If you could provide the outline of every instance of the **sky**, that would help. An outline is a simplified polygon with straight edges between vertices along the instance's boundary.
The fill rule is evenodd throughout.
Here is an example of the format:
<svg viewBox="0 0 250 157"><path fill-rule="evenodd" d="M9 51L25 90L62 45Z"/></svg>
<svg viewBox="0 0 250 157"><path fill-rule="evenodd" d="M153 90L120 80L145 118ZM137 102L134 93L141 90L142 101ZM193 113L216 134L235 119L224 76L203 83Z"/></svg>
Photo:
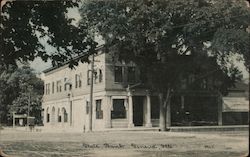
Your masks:
<svg viewBox="0 0 250 157"><path fill-rule="evenodd" d="M41 58L37 58L32 62L30 63L31 67L38 73L40 73L45 70L52 66L51 62L45 62L40 59ZM75 21L71 22L76 25L77 23L81 18L81 17L77 8L73 8L75 9L69 9L68 12L68 17L73 18L75 18ZM236 64L242 72L243 76L243 78L249 78L249 74L246 69L243 63L243 61L239 62L238 60L236 63ZM46 51L53 51L53 48L47 45L45 45ZM100 38L95 39L100 43L101 42ZM42 40L41 42L43 42Z"/></svg>
<svg viewBox="0 0 250 157"><path fill-rule="evenodd" d="M32 63L31 61L30 66L37 72L35 73L40 73L45 70L51 67L52 65L50 61L46 62L42 61L42 59L38 58L36 58ZM76 25L77 23L81 18L80 14L79 13L77 8L73 8L75 9L69 9L68 12L68 17L76 19L72 22L72 23ZM53 51L53 48L46 44L45 45L45 47L46 51L50 52ZM43 43L45 43L42 39L41 41Z"/></svg>

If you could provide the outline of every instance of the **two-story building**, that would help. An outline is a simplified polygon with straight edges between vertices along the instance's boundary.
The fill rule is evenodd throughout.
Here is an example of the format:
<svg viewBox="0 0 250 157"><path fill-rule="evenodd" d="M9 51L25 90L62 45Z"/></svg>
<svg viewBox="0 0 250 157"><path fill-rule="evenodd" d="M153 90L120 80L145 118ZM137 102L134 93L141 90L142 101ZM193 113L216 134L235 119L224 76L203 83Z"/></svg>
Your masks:
<svg viewBox="0 0 250 157"><path fill-rule="evenodd" d="M138 68L135 64L122 62L118 60L116 56L112 53L104 53L102 48L98 48L95 57L94 55L93 102L90 106L90 100L92 63L81 63L73 69L69 68L67 63L61 66L50 68L44 71L44 94L42 106L43 110L43 123L46 129L63 130L72 130L81 132L88 131L90 126L95 130L102 130L116 128L123 128L144 127L150 128L159 126L159 101L157 95L148 89L145 85L141 84L142 76ZM170 116L171 126L209 125L217 125L228 124L225 120L233 116L228 116L229 110L224 107L227 100L233 98L226 98L221 96L213 87L216 81L211 78L206 78L194 82L194 78L190 76L185 78L183 83L180 88L171 99L171 109ZM248 110L245 110L244 116L248 114ZM242 118L246 120L247 115ZM189 85L188 89L185 85ZM246 124L247 122L241 123Z"/></svg>
<svg viewBox="0 0 250 157"><path fill-rule="evenodd" d="M159 109L156 97L152 96L149 90L140 87L140 72L133 63L125 63L117 61L113 55L109 53L103 53L100 48L95 56L94 67L93 94L92 115L92 126L93 130L104 130L108 128L127 128L139 126L150 127L159 125ZM44 89L44 94L42 106L43 110L43 121L45 128L58 130L63 130L88 131L90 123L90 95L91 73L91 63L79 63L79 65L73 69L70 69L67 64L57 67L53 67L44 71L43 79L45 84Z"/></svg>

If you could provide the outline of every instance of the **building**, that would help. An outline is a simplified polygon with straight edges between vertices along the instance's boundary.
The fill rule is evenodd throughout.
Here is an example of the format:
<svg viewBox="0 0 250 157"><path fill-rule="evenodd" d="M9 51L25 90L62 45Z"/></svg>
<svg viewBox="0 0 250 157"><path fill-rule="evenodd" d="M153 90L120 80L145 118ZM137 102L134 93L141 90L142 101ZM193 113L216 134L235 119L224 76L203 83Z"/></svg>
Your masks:
<svg viewBox="0 0 250 157"><path fill-rule="evenodd" d="M92 109L92 118L90 118L91 113L90 100L91 79L92 63L81 63L74 69L70 69L67 63L58 67L53 67L44 71L44 75L42 78L44 81L44 94L42 106L43 110L43 123L46 129L72 130L82 132L88 131L90 127L94 130L102 130L116 128L126 128L141 127L150 128L159 126L159 101L156 93L154 93L144 85L141 84L140 72L136 65L132 63L119 62L113 53L103 53L100 47L97 54L94 58L93 100ZM235 113L231 114L225 107L225 102L228 97L222 97L213 87L215 83L212 77L194 82L194 77L185 77L184 82L180 88L181 90L175 93L171 100L170 120L171 126L215 125L230 124L246 124L238 121L235 123L228 123L226 119ZM249 111L245 109L243 114L248 115Z"/></svg>
<svg viewBox="0 0 250 157"><path fill-rule="evenodd" d="M248 125L249 123L249 83L247 79L246 81L238 82L235 85L235 87L229 89L228 95L223 97L223 108L222 112L223 116L223 125Z"/></svg>
<svg viewBox="0 0 250 157"><path fill-rule="evenodd" d="M108 53L103 53L100 48L97 55L95 55L94 70L93 95L92 118L92 126L93 130L104 130L108 128L127 128L139 126L148 127L158 126L159 120L159 109L156 97L153 96L148 89L140 87L140 72L132 62L127 64L117 61L113 55ZM90 106L89 108L90 96L91 70L91 64L85 63L81 63L74 69L70 69L67 64L57 67L53 67L44 71L44 75L42 78L44 81L44 94L42 106L43 110L43 121L45 128L51 129L70 130L80 131L81 132L88 131L90 126Z"/></svg>

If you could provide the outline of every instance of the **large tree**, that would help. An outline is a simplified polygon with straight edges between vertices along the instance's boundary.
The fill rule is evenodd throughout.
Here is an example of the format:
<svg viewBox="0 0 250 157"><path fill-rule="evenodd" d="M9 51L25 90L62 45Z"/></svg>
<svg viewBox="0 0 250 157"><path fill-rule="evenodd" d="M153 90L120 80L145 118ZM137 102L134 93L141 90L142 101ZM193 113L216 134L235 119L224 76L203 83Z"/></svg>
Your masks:
<svg viewBox="0 0 250 157"><path fill-rule="evenodd" d="M128 61L134 61L147 77L142 77L147 79L143 81L149 85L159 94L160 102L160 126L161 130L166 130L166 111L169 111L170 101L173 94L181 89L180 87L187 76L194 75L197 81L209 75L213 75L217 85L214 89L224 92L230 86L240 77L239 71L231 59L234 54L238 54L243 55L246 63L249 55L249 33L246 28L250 25L250 10L246 5L245 1L241 0L235 1L221 0L217 1L203 0L139 0L107 1L90 1L85 2L81 10L82 20L84 22L88 21L92 29L103 37L106 47L110 49L118 55L120 59Z"/></svg>
<svg viewBox="0 0 250 157"><path fill-rule="evenodd" d="M29 116L34 116L36 119L36 124L41 123L41 106L43 91L43 81L37 77L33 70L29 66L25 65L19 68L16 68L12 66L9 66L8 70L1 68L0 75L0 84L1 88L0 95L0 109L1 107L0 113L1 123L7 124L11 122L12 118L12 112L19 114L28 114L29 109Z"/></svg>
<svg viewBox="0 0 250 157"><path fill-rule="evenodd" d="M76 56L91 53L91 50L95 48L96 44L88 34L87 25L83 22L79 25L74 25L72 22L73 19L68 17L68 9L78 7L79 3L79 0L71 1L65 0L61 1L57 0L52 1L40 0L32 1L34 0L11 1L7 0L5 1L1 1L1 10L0 33L0 64L4 66L12 65L16 65L17 62L33 61L37 57L39 57L45 61L51 60L53 65L55 66L64 62L70 60ZM71 66L78 63L73 61L69 63ZM45 49L50 46L52 47L50 52ZM82 58L82 61L86 61L87 58Z"/></svg>

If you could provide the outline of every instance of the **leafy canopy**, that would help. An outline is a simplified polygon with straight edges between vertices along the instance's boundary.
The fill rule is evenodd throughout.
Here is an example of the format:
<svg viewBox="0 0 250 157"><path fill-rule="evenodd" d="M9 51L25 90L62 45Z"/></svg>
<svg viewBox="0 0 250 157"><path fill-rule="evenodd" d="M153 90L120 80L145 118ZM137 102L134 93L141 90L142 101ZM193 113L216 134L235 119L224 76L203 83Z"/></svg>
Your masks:
<svg viewBox="0 0 250 157"><path fill-rule="evenodd" d="M24 0L22 1L8 1L2 6L1 11L0 34L1 32L0 47L1 65L16 65L17 61L24 62L29 61L33 61L35 57L39 57L45 61L51 60L54 66L69 60L76 56L86 54L95 47L96 43L91 38L88 34L87 25L83 23L80 25L72 25L72 19L67 16L68 9L78 7L79 0L71 1L64 0L62 1L54 0L56 1L46 1L42 0L36 1L28 1ZM53 48L50 53L44 48L49 46ZM77 63L71 62L71 66ZM86 62L86 58L82 60Z"/></svg>
<svg viewBox="0 0 250 157"><path fill-rule="evenodd" d="M104 38L105 46L115 52L122 60L133 61L150 77L146 77L153 87L163 92L170 88L177 89L182 83L183 78L191 74L197 75L198 77L210 75L214 75L218 81L231 85L240 75L239 71L236 67L230 60L233 54L242 54L247 61L246 55L249 51L249 32L246 31L250 24L250 11L244 0L235 1L219 0L221 1L198 0L130 0L114 1L87 1L81 9L82 21L88 21L94 30Z"/></svg>

